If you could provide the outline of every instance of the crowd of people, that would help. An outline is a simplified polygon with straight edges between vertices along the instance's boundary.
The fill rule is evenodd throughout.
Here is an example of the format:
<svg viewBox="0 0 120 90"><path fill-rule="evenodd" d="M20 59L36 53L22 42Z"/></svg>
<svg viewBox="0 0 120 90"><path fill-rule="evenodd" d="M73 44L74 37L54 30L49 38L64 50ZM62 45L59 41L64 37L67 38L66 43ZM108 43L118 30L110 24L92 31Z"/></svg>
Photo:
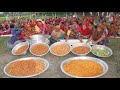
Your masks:
<svg viewBox="0 0 120 90"><path fill-rule="evenodd" d="M51 18L37 19L38 18L28 19L20 18L18 19L14 18L11 20L6 20L2 22L0 22L0 35L5 35L12 34L12 36L9 40L8 43L8 47L12 49L14 45L15 45L20 42L24 41L27 39L29 39L29 36L36 34L42 34L51 35L50 42L53 43L59 41L61 40L59 39L65 39L66 41L69 39L79 39L81 43L83 39L88 39L87 43L92 40L94 41L93 44L106 45L106 44L108 41L108 37L114 37L112 38L119 37L120 29L119 31L120 21L120 17L118 16L111 16L111 18L109 17L110 18L103 16L96 17L90 16L83 16L78 18L69 16L71 17L65 17L57 18L59 17Z"/></svg>

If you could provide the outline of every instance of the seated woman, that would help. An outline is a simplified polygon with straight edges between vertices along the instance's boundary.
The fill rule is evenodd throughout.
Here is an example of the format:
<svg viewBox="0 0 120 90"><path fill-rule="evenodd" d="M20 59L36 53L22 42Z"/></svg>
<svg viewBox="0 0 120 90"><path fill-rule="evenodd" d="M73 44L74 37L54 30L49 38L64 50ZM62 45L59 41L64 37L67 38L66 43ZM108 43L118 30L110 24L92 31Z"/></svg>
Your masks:
<svg viewBox="0 0 120 90"><path fill-rule="evenodd" d="M44 24L45 28L44 34L50 35L51 33L50 27L50 23L49 22L45 22L45 26Z"/></svg>
<svg viewBox="0 0 120 90"><path fill-rule="evenodd" d="M69 24L70 23L66 22L64 24L64 32L67 32Z"/></svg>
<svg viewBox="0 0 120 90"><path fill-rule="evenodd" d="M83 34L83 38L89 38L92 32L88 27L87 25L83 24L82 27L79 28L79 32L80 32L82 36Z"/></svg>
<svg viewBox="0 0 120 90"><path fill-rule="evenodd" d="M116 37L117 36L116 33L116 28L114 23L111 23L110 26L108 34L108 37Z"/></svg>
<svg viewBox="0 0 120 90"><path fill-rule="evenodd" d="M108 37L108 30L107 26L103 24L101 27L101 29L103 29L106 33Z"/></svg>
<svg viewBox="0 0 120 90"><path fill-rule="evenodd" d="M61 22L60 29L62 29L64 32L64 22Z"/></svg>
<svg viewBox="0 0 120 90"><path fill-rule="evenodd" d="M89 23L93 23L94 21L94 19L92 15L88 20Z"/></svg>
<svg viewBox="0 0 120 90"><path fill-rule="evenodd" d="M94 26L92 22L90 23L89 23L88 27L92 33L93 29L94 31Z"/></svg>
<svg viewBox="0 0 120 90"><path fill-rule="evenodd" d="M92 34L86 43L90 42L89 41L93 40L93 44L104 45L108 42L107 35L105 30L101 29L101 27L97 26L96 29L98 30L94 30Z"/></svg>
<svg viewBox="0 0 120 90"><path fill-rule="evenodd" d="M5 28L5 30L1 32L0 33L2 35L6 35L11 34L10 26L8 25L6 25Z"/></svg>
<svg viewBox="0 0 120 90"><path fill-rule="evenodd" d="M38 19L37 20L35 27L35 31L38 33L40 33L44 34L45 28L43 23L42 20Z"/></svg>
<svg viewBox="0 0 120 90"><path fill-rule="evenodd" d="M26 40L23 39L25 38L20 38L21 33L23 29L20 29L8 40L7 45L8 48L11 49L16 45Z"/></svg>
<svg viewBox="0 0 120 90"><path fill-rule="evenodd" d="M79 39L81 43L82 41L83 43L82 38L83 37L77 29L75 29L71 26L69 26L68 29L66 39L66 43L70 37L70 39Z"/></svg>
<svg viewBox="0 0 120 90"><path fill-rule="evenodd" d="M59 39L64 39L65 37L65 32L59 28L61 27L59 26L55 26L57 27L54 27L52 32L51 35L50 40L51 44L56 42L59 41L61 40Z"/></svg>
<svg viewBox="0 0 120 90"><path fill-rule="evenodd" d="M35 22L32 18L29 23L30 27L34 27L36 23Z"/></svg>

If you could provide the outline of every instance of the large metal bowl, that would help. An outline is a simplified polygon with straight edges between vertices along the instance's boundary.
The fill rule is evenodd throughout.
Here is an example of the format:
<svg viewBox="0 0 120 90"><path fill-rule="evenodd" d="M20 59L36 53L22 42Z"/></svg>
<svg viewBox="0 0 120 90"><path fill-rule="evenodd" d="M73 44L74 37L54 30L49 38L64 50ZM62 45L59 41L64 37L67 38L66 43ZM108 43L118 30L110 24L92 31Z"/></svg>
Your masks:
<svg viewBox="0 0 120 90"><path fill-rule="evenodd" d="M35 34L37 35L32 35L31 34L30 39L35 40L42 40L43 41L45 37L43 36L45 35Z"/></svg>
<svg viewBox="0 0 120 90"><path fill-rule="evenodd" d="M30 41L29 39L30 45L31 45L35 43L41 43L42 42L48 44L51 42L48 40L51 36L49 35L43 35L37 34L35 35L30 36Z"/></svg>
<svg viewBox="0 0 120 90"><path fill-rule="evenodd" d="M36 56L42 56L46 55L49 51L49 45L45 43L41 43L43 42L39 43L36 43L30 46L29 50L31 54L35 55ZM48 47L48 50L45 54L37 55L33 53L32 54L31 48L36 45L38 45L39 44L43 44Z"/></svg>
<svg viewBox="0 0 120 90"><path fill-rule="evenodd" d="M44 72L48 69L49 65L49 62L45 59L38 57L25 57L27 58L23 58L17 59L7 64L4 68L4 72L7 76L15 78L27 78L35 76L40 74ZM6 70L11 63L18 61L26 60L30 60L31 59L36 60L40 60L44 62L45 66L45 69L41 72L33 75L27 76L14 76L9 74L9 72L8 74Z"/></svg>
<svg viewBox="0 0 120 90"><path fill-rule="evenodd" d="M53 44L50 46L50 52L54 55L59 56L63 56L67 55L70 51L69 49L68 53L61 55L56 54L52 52L52 48L57 45L64 44L68 45L70 48L71 50L71 47L68 43L64 42L57 42Z"/></svg>
<svg viewBox="0 0 120 90"><path fill-rule="evenodd" d="M45 40L44 41L40 40L28 40L30 44L30 46L36 43L43 43L41 42L48 44L50 44L50 41L49 40L45 38Z"/></svg>
<svg viewBox="0 0 120 90"><path fill-rule="evenodd" d="M44 37L49 39L51 36L52 35L44 35Z"/></svg>
<svg viewBox="0 0 120 90"><path fill-rule="evenodd" d="M73 44L71 47L71 52L76 55L86 55L91 52L92 48L89 44L81 43L77 43L79 44ZM91 50L89 52L82 54L78 54L74 52L73 51L74 48L79 46L85 46L89 48Z"/></svg>
<svg viewBox="0 0 120 90"><path fill-rule="evenodd" d="M95 56L102 57L109 57L113 54L112 50L108 47L103 45L94 45L93 47L92 45L92 50L91 51ZM94 47L95 48L101 49L108 50L110 54L109 56L100 56L96 55L93 51Z"/></svg>
<svg viewBox="0 0 120 90"><path fill-rule="evenodd" d="M26 42L22 42L18 44L13 48L11 52L12 52L13 55L22 55L26 54L29 47L29 42L27 40ZM28 47L23 53L19 54L15 54L15 52L21 47L25 45L28 45Z"/></svg>
<svg viewBox="0 0 120 90"><path fill-rule="evenodd" d="M66 60L65 60L62 62L60 67L61 67L62 72L71 77L78 78L95 78L100 77L107 73L108 69L108 65L103 61L97 58L85 56L79 56L81 57L76 57L70 58ZM78 60L79 59L86 60L90 60L94 61L98 63L102 66L104 71L103 72L102 74L92 77L82 77L74 76L64 71L64 64L69 62L73 60Z"/></svg>
<svg viewBox="0 0 120 90"><path fill-rule="evenodd" d="M33 40L39 40L41 38L42 39L47 38L48 40L51 36L52 35L47 35L35 34L37 35L32 35L29 37Z"/></svg>

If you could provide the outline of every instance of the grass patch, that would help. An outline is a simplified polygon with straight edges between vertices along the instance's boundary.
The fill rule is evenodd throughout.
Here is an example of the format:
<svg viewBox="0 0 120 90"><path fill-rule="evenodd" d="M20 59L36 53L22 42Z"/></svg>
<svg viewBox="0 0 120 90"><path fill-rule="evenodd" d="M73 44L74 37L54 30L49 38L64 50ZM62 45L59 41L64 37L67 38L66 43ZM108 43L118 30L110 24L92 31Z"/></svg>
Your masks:
<svg viewBox="0 0 120 90"><path fill-rule="evenodd" d="M9 38L10 37L0 37L0 55L7 53L9 50L7 47L7 42Z"/></svg>

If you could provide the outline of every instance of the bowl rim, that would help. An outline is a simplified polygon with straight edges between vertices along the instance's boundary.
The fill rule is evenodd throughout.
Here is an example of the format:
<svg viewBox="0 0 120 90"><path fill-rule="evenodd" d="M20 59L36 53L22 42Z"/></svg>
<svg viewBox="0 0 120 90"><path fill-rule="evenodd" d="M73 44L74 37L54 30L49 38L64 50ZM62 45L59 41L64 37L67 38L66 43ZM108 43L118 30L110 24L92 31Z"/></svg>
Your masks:
<svg viewBox="0 0 120 90"><path fill-rule="evenodd" d="M70 47L73 47L71 48L71 52L76 55L86 55L90 53L92 49L91 45L83 43L79 43L76 45L77 44L72 44L74 45ZM78 46L85 46L89 48L90 48L89 52L88 52L84 54L78 54L74 52L73 51L74 48Z"/></svg>
<svg viewBox="0 0 120 90"><path fill-rule="evenodd" d="M41 74L45 72L49 67L49 63L46 59L38 57L25 57L27 58L22 58L16 59L12 61L5 65L5 66L3 70L6 75L10 77L17 78L28 78L36 76ZM27 76L15 76L8 74L6 70L9 65L14 62L21 61L22 61L26 59L27 60L31 59L35 60L34 59L38 60L42 60L44 63L46 65L44 70L43 71L36 74L31 75Z"/></svg>
<svg viewBox="0 0 120 90"><path fill-rule="evenodd" d="M23 55L26 51L27 53L28 48L29 50L29 42L27 41L25 42L21 42L14 46L12 49L11 53L14 55ZM14 49L18 47L18 46L22 44L26 44L28 45L27 49L22 53L20 54L15 54ZM23 46L25 45L21 45Z"/></svg>
<svg viewBox="0 0 120 90"><path fill-rule="evenodd" d="M33 40L35 40L34 36L41 36L43 38L47 38L44 36L48 36L49 39L51 36L52 35L48 35L40 34L33 34L35 35L31 35L30 38Z"/></svg>
<svg viewBox="0 0 120 90"><path fill-rule="evenodd" d="M78 44L78 43L81 43L81 44L86 44L86 42L84 42L84 41L87 41L88 39L83 39L83 42L82 43L80 42L79 41L80 41L79 39L68 39L67 43L71 42L71 41L78 41L78 43L77 43ZM60 39L60 42L65 42L65 39ZM88 44L91 46L91 45L94 45L92 44L92 40L90 42L87 43ZM76 43L75 44L76 44Z"/></svg>
<svg viewBox="0 0 120 90"><path fill-rule="evenodd" d="M45 55L50 51L49 46L49 45L43 42L38 42L40 43L35 43L30 46L29 50L32 55L39 56L44 56ZM32 52L31 50L32 46L37 45L38 44L43 44L47 46L48 47L48 51L46 53L39 55L37 55L33 53Z"/></svg>
<svg viewBox="0 0 120 90"><path fill-rule="evenodd" d="M96 56L99 57L109 57L113 55L113 51L107 46L101 45L93 45L92 48L91 52ZM108 49L106 50L109 50L111 54L108 56L100 56L96 55L93 51L93 47L94 49L96 47L104 47Z"/></svg>
<svg viewBox="0 0 120 90"><path fill-rule="evenodd" d="M57 42L53 43L50 47L50 51L53 55L58 56L64 56L70 53L71 49L71 46L66 42ZM58 55L54 53L53 53L51 49L54 48L52 47L59 44L67 44L69 46L70 50L69 49L68 53L62 55Z"/></svg>
<svg viewBox="0 0 120 90"><path fill-rule="evenodd" d="M30 37L35 36L45 36L42 34L33 34L35 35L30 35Z"/></svg>
<svg viewBox="0 0 120 90"><path fill-rule="evenodd" d="M51 36L52 35L44 35L49 37L46 37L49 39Z"/></svg>
<svg viewBox="0 0 120 90"><path fill-rule="evenodd" d="M90 56L77 56L77 57L71 57L71 58L69 58L63 61L60 66L61 70L64 74L66 74L66 75L74 78L97 78L103 76L104 74L106 74L109 68L108 68L108 64L106 63L102 60L101 59L95 58L94 57L90 57ZM64 71L64 69L63 66L66 63L73 60L72 59L76 59L76 60L82 58L86 57L87 58L88 57L88 58L92 58L97 60L91 60L94 61L98 63L103 67L104 71L103 73L96 76L93 76L93 77L79 77L79 76L74 76L74 75L72 75ZM102 62L100 63L100 62ZM103 64L105 64L103 65ZM89 60L89 59L88 59ZM104 67L103 66L104 66ZM105 69L106 68L106 69Z"/></svg>

